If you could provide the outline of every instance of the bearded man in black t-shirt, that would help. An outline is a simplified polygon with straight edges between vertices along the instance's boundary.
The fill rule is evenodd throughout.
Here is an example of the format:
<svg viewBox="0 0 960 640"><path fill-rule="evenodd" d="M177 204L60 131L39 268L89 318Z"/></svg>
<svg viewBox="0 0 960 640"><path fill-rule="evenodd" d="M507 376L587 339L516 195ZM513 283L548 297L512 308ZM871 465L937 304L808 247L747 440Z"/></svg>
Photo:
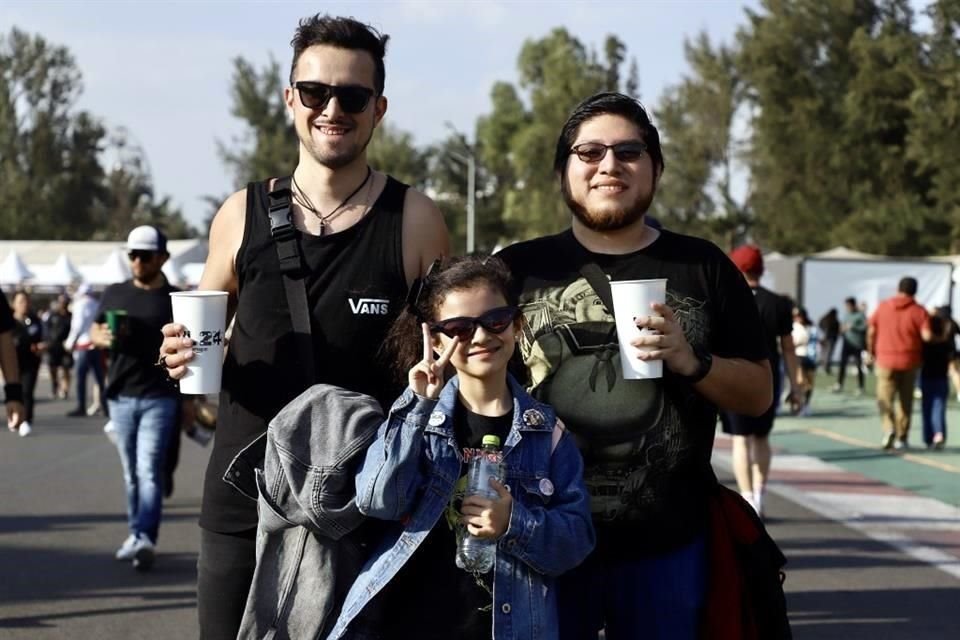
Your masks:
<svg viewBox="0 0 960 640"><path fill-rule="evenodd" d="M664 167L657 131L640 103L620 93L601 93L581 102L565 124L558 141L554 165L565 201L574 215L570 230L514 245L500 253L515 275L526 322L519 349L530 371L533 394L554 405L581 447L598 537L594 556L559 582L561 638L594 639L604 627L608 638L695 639L705 598L706 565L705 540L709 496L717 481L709 465L718 408L759 415L772 402L772 382L756 306L743 278L721 250L707 241L646 226L645 218ZM634 356L642 360L662 360L662 379L623 380L612 316L594 287L596 268L613 280L667 278L666 305L653 305L648 316L637 317L633 346L653 349Z"/></svg>

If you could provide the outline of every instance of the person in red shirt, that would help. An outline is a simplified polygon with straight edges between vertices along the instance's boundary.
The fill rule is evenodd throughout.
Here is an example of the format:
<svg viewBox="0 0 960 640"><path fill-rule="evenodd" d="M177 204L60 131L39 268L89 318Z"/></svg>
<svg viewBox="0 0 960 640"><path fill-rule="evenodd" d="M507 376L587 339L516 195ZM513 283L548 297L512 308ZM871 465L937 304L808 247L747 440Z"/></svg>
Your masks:
<svg viewBox="0 0 960 640"><path fill-rule="evenodd" d="M877 378L876 392L884 430L882 445L884 449L906 449L907 445L914 391L918 369L921 364L923 343L932 339L927 311L916 302L917 280L911 277L903 277L899 282L897 294L881 302L869 320L867 339L867 349L874 361Z"/></svg>

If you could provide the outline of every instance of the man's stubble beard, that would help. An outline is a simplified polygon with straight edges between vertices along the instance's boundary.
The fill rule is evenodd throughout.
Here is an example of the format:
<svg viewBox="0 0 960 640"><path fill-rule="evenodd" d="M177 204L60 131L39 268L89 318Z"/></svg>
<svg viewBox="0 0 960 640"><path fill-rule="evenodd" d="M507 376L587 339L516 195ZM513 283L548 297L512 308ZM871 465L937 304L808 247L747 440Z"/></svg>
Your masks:
<svg viewBox="0 0 960 640"><path fill-rule="evenodd" d="M315 162L332 170L337 170L347 166L356 160L359 156L363 154L370 142L375 131L376 127L372 127L368 136L362 143L355 144L350 148L342 152L333 155L321 153L313 138L309 134L305 136L298 132L300 142ZM308 125L309 129L313 125Z"/></svg>
<svg viewBox="0 0 960 640"><path fill-rule="evenodd" d="M602 232L616 231L630 226L642 218L651 206L656 190L656 182L652 184L649 194L640 194L629 207L612 210L607 210L601 213L592 213L580 202L575 201L570 191L566 177L561 182L561 191L565 202L576 219L587 228L593 231Z"/></svg>

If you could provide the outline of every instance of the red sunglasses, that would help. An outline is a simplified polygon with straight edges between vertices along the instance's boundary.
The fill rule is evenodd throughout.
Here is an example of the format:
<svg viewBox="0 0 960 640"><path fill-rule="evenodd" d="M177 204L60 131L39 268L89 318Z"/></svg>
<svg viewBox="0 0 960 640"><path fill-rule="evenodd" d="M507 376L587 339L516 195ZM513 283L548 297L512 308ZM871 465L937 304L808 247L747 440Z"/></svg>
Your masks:
<svg viewBox="0 0 960 640"><path fill-rule="evenodd" d="M440 332L452 339L458 336L463 343L471 339L480 325L490 333L499 334L503 332L516 320L520 312L519 308L514 306L506 306L490 310L477 317L454 317L434 323L430 326L430 332Z"/></svg>

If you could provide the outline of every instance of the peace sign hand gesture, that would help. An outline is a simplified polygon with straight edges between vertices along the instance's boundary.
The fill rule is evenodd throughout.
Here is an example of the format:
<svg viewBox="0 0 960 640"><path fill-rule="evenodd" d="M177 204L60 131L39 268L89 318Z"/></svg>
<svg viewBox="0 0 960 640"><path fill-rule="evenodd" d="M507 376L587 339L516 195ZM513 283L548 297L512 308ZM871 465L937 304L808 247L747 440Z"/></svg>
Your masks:
<svg viewBox="0 0 960 640"><path fill-rule="evenodd" d="M425 323L421 323L424 347L423 360L414 365L408 373L408 382L410 387L417 395L432 399L436 399L444 385L443 372L453 353L459 344L459 338L454 338L442 353L438 359L434 360L433 351L431 344L432 340L429 326Z"/></svg>

